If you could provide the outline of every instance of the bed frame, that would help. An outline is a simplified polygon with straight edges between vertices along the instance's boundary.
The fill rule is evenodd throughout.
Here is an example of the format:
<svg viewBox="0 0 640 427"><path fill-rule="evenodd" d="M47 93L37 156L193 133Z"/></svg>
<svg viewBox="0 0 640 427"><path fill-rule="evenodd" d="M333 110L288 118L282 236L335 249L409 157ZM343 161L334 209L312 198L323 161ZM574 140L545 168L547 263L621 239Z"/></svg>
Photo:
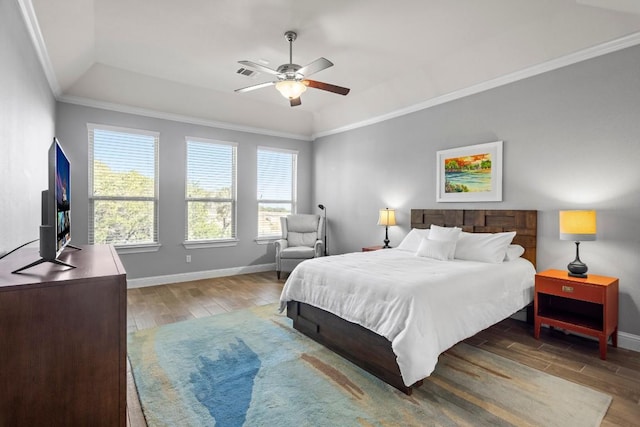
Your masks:
<svg viewBox="0 0 640 427"><path fill-rule="evenodd" d="M390 341L368 329L308 304L290 300L287 304L287 316L293 320L293 327L299 331L408 395L411 395L413 388L422 386L422 379L409 387L404 385ZM536 264L537 210L449 210L411 209L411 228L429 228L431 224L450 227L457 226L468 232L493 232L516 231L517 235L512 243L522 245L526 249L523 257Z"/></svg>

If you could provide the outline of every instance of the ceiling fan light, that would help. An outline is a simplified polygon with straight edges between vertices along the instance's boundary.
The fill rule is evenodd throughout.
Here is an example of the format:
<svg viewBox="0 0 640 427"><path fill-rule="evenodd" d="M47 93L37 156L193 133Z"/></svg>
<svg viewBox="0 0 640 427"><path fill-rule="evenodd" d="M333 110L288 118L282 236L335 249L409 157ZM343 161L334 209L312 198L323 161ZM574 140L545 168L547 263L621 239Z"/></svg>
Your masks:
<svg viewBox="0 0 640 427"><path fill-rule="evenodd" d="M276 89L280 92L282 96L288 99L296 99L307 89L306 85L299 81L293 80L283 80L276 83Z"/></svg>

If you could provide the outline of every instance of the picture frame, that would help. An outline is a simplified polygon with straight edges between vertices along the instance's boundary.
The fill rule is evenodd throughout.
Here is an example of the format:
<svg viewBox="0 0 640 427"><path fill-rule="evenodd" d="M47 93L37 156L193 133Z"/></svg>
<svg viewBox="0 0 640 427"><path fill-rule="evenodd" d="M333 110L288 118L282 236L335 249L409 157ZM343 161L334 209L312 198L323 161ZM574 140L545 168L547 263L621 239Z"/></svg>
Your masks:
<svg viewBox="0 0 640 427"><path fill-rule="evenodd" d="M503 140L488 143L437 151L437 185L436 202L491 202L502 201L502 162Z"/></svg>

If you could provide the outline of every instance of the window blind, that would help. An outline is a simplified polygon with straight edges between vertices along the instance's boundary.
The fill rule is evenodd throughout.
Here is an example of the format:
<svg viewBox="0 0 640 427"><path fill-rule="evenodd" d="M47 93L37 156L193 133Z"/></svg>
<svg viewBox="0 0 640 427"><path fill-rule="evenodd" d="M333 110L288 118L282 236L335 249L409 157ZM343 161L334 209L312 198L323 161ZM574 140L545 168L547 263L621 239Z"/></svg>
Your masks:
<svg viewBox="0 0 640 427"><path fill-rule="evenodd" d="M187 241L198 241L236 239L236 172L237 154L236 144L199 138L187 137L186 142L187 155L186 180L186 219L185 233Z"/></svg>
<svg viewBox="0 0 640 427"><path fill-rule="evenodd" d="M263 147L259 147L257 153L257 189L258 211L258 237L273 237L281 235L280 217L288 215L296 212L296 188L297 166L297 152Z"/></svg>
<svg viewBox="0 0 640 427"><path fill-rule="evenodd" d="M158 153L159 133L140 130L88 124L89 152L89 243L107 243L117 245L138 245L158 242Z"/></svg>

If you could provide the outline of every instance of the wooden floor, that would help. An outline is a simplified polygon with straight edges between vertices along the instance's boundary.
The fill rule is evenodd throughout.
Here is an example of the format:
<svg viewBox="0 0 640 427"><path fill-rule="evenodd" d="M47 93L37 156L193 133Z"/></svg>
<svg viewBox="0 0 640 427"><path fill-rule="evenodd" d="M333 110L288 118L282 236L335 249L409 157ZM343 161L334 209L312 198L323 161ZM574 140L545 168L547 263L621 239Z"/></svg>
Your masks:
<svg viewBox="0 0 640 427"><path fill-rule="evenodd" d="M465 341L470 344L547 373L599 390L612 396L613 400L602 426L640 426L640 353L609 346L606 362L600 359L597 342L566 334L561 331L543 329L540 340L533 339L533 326L513 319L507 319ZM194 318L203 317L278 301L284 280L277 281L275 272L266 272L128 290L128 332ZM128 425L134 427L146 427L131 372L128 368L127 411Z"/></svg>

